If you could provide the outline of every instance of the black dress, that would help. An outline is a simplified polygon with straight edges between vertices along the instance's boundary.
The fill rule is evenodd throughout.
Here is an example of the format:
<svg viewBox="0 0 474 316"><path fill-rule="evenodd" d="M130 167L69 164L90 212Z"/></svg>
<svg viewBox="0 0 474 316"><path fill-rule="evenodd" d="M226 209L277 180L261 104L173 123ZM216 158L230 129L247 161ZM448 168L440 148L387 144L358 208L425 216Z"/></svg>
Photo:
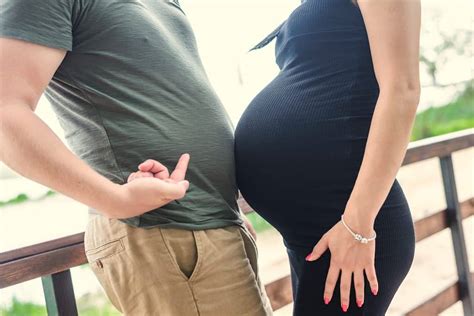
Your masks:
<svg viewBox="0 0 474 316"><path fill-rule="evenodd" d="M415 240L411 214L402 190L396 180L376 220L375 227L378 234L376 242L376 268L379 281L379 294L373 297L367 283L364 307L357 308L353 290L348 313L343 313L340 307L339 288L335 289L331 303L326 306L322 300L330 256L329 251L318 261L310 263L304 259L321 236L339 221L354 185L362 161L372 117L379 93L378 85L374 72L366 30L360 10L349 0L308 0L293 12L278 33L276 47L276 61L281 70L275 79L255 97L243 115L237 127L235 136L237 176L240 191L251 206L283 235L290 259L292 274L295 315L384 315L394 295L407 273L413 260Z"/></svg>

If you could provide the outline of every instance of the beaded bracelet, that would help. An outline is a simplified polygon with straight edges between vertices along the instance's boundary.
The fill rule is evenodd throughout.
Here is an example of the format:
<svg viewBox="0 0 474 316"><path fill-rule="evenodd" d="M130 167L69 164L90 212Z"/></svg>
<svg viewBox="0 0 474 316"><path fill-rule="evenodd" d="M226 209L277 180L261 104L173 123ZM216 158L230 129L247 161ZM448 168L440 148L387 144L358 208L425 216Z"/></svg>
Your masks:
<svg viewBox="0 0 474 316"><path fill-rule="evenodd" d="M374 241L376 238L376 233L375 231L373 236L369 238L363 237L363 236L352 231L346 223L345 223L343 214L342 216L341 214L341 221L345 227L350 233L354 238L357 241L363 244L367 244L370 241Z"/></svg>

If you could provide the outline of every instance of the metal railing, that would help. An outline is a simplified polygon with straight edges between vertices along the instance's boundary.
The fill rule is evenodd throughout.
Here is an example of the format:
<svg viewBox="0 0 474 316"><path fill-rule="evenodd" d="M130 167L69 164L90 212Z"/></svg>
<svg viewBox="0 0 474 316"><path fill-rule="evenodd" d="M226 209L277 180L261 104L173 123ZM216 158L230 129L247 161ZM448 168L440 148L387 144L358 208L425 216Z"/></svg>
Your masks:
<svg viewBox="0 0 474 316"><path fill-rule="evenodd" d="M435 315L445 310L460 300L463 305L464 315L473 315L474 307L473 273L470 271L462 224L462 220L474 214L474 197L459 203L452 159L453 152L472 147L474 143L474 129L464 131L411 143L402 165L406 165L432 158L439 158L441 168L447 208L415 222L416 240L418 242L450 227L458 275L458 281L430 299L424 302L406 314L411 316L422 315ZM41 277L48 314L73 316L78 314L70 271L69 269L87 263L83 242L84 232L66 237L6 252L0 254L0 289ZM266 289L274 311L292 302L290 275L284 277L265 285ZM239 203L242 209L247 213L253 210L240 198Z"/></svg>

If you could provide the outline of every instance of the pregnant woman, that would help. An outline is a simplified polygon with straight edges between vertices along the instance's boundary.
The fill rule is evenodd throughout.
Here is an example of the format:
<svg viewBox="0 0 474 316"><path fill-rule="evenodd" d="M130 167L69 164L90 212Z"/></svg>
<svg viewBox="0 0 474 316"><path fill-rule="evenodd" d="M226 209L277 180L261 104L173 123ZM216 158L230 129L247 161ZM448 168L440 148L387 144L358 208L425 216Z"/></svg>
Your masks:
<svg viewBox="0 0 474 316"><path fill-rule="evenodd" d="M276 32L276 60L281 72L251 103L239 122L236 132L236 157L238 185L247 202L283 235L290 259L294 300L294 315L339 315L346 311L349 315L385 315L392 299L411 266L414 253L414 232L409 208L401 188L395 178L405 153L419 98L419 75L418 64L420 17L420 4L417 0L320 0L307 0L299 6ZM270 41L270 36L260 47Z"/></svg>

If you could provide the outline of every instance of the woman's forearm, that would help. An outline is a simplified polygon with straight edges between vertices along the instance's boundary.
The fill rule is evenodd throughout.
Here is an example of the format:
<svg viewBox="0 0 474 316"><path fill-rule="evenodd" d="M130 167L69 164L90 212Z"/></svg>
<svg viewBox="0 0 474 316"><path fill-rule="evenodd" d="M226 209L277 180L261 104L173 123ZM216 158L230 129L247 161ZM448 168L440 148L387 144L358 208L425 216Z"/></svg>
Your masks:
<svg viewBox="0 0 474 316"><path fill-rule="evenodd" d="M345 215L346 219L356 230L367 235L371 233L375 219L391 188L406 152L419 98L419 90L417 86L381 90L373 117L363 159L355 185L346 206Z"/></svg>
<svg viewBox="0 0 474 316"><path fill-rule="evenodd" d="M392 186L405 154L419 99L420 88L419 77L419 45L421 13L420 0L357 0L367 31L375 73L380 88L380 92L372 120L362 163L352 192L344 212L346 219L353 228L364 234L371 234L374 221Z"/></svg>

